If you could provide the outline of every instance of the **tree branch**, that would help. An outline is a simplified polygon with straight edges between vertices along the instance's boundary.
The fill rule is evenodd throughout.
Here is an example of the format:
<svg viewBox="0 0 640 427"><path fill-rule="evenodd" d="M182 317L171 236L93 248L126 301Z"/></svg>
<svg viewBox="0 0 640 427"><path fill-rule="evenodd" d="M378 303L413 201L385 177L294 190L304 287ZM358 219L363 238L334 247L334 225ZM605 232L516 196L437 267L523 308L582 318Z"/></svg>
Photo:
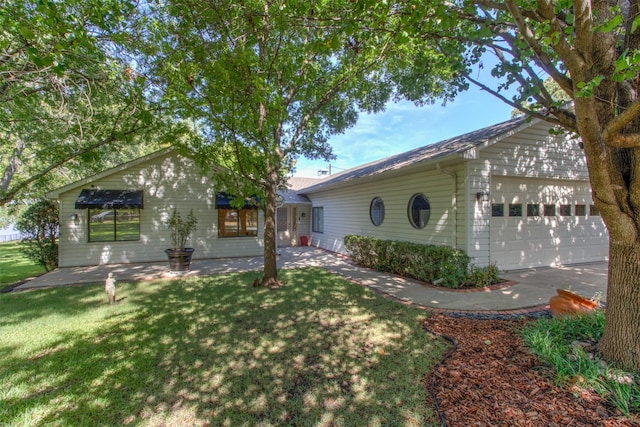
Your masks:
<svg viewBox="0 0 640 427"><path fill-rule="evenodd" d="M20 164L20 157L25 149L26 145L23 139L18 138L16 142L15 146L10 158L7 166L0 180L0 194L4 194L9 187L11 181Z"/></svg>
<svg viewBox="0 0 640 427"><path fill-rule="evenodd" d="M541 68L548 74L568 93L572 92L573 88L569 79L557 70L553 62L546 53L536 38L532 30L527 24L519 8L513 0L507 0L506 4L514 20L518 26L521 35L527 44L535 53L536 61ZM559 36L556 50L558 53L563 52L565 61L571 52L571 48L564 39L564 36ZM555 16L545 17L551 21ZM544 3L544 0L542 0L538 3Z"/></svg>
<svg viewBox="0 0 640 427"><path fill-rule="evenodd" d="M17 193L22 190L35 181L43 177L53 170L59 167L72 159L77 157L127 136L137 133L141 130L150 127L148 126L142 126L140 127L134 127L124 132L116 134L112 134L104 139L71 154L53 163L38 173L31 176L27 179L14 187L10 191L1 193L0 196L0 207L12 200Z"/></svg>
<svg viewBox="0 0 640 427"><path fill-rule="evenodd" d="M638 139L640 135L636 134L624 135L620 134L624 127L640 116L640 99L636 99L633 103L611 120L603 132L603 138L606 144L615 147L622 148L639 147L640 142Z"/></svg>

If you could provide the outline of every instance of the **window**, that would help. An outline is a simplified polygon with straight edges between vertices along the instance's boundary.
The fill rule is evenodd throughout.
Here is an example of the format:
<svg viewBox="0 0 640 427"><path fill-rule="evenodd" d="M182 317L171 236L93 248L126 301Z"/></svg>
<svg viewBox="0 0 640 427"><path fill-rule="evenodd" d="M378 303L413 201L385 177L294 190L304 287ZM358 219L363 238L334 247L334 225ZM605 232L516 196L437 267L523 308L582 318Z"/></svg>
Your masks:
<svg viewBox="0 0 640 427"><path fill-rule="evenodd" d="M312 232L323 233L324 231L324 218L323 207L313 207L312 212Z"/></svg>
<svg viewBox="0 0 640 427"><path fill-rule="evenodd" d="M258 211L255 209L218 208L218 233L219 237L234 237L257 236L258 232Z"/></svg>
<svg viewBox="0 0 640 427"><path fill-rule="evenodd" d="M276 228L277 232L286 232L288 229L288 208L286 207L277 208L276 216L277 218L277 224Z"/></svg>
<svg viewBox="0 0 640 427"><path fill-rule="evenodd" d="M556 214L556 206L553 204L545 204L544 207L544 216L555 216Z"/></svg>
<svg viewBox="0 0 640 427"><path fill-rule="evenodd" d="M383 200L379 197L375 197L372 201L370 207L370 216L372 223L376 226L380 226L384 220L385 213L385 209Z"/></svg>
<svg viewBox="0 0 640 427"><path fill-rule="evenodd" d="M522 217L522 204L509 204L509 216L512 217Z"/></svg>
<svg viewBox="0 0 640 427"><path fill-rule="evenodd" d="M417 229L421 229L425 227L429 221L430 215L430 204L427 198L422 194L415 194L410 200L408 206L408 217L409 221L413 227Z"/></svg>
<svg viewBox="0 0 640 427"><path fill-rule="evenodd" d="M540 205L538 204L527 204L527 216L530 217L540 216Z"/></svg>
<svg viewBox="0 0 640 427"><path fill-rule="evenodd" d="M594 205L590 205L590 209L589 214L591 216L600 216L600 212L598 208Z"/></svg>
<svg viewBox="0 0 640 427"><path fill-rule="evenodd" d="M576 204L575 207L575 216L579 216L583 217L586 216L586 205L582 204Z"/></svg>
<svg viewBox="0 0 640 427"><path fill-rule="evenodd" d="M571 205L565 204L561 204L559 210L559 215L562 216L571 216Z"/></svg>
<svg viewBox="0 0 640 427"><path fill-rule="evenodd" d="M140 240L140 211L138 208L106 209L88 209L89 221L89 242L124 241L136 241Z"/></svg>
<svg viewBox="0 0 640 427"><path fill-rule="evenodd" d="M492 204L492 217L504 217L504 204Z"/></svg>

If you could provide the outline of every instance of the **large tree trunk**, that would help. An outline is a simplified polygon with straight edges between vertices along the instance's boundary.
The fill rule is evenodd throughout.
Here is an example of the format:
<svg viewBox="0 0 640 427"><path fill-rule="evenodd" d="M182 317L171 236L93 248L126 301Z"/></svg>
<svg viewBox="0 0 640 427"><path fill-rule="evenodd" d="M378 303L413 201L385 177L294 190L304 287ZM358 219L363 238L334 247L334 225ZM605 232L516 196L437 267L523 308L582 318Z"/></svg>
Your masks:
<svg viewBox="0 0 640 427"><path fill-rule="evenodd" d="M613 182L615 188L624 189L619 199L618 205L623 207L621 214L607 221L607 225L610 229L610 245L606 318L604 330L599 349L604 359L622 368L640 372L640 194L640 151L637 146L631 149L615 150L616 156L609 156L614 170L620 170L622 179ZM628 82L615 85L616 113L621 114L638 99L638 85ZM640 45L640 31L631 32L633 18L640 12L640 2L631 2L631 9L627 18L624 47L628 49L637 49ZM640 135L640 117L636 117L621 130L622 135ZM613 224L627 223L623 233L617 233L609 226ZM618 219L626 214L632 221L622 221Z"/></svg>
<svg viewBox="0 0 640 427"><path fill-rule="evenodd" d="M275 217L276 215L276 200L278 181L278 171L273 168L267 167L267 174L266 198L265 213L264 240L264 272L262 285L271 287L279 285L277 274L276 225Z"/></svg>
<svg viewBox="0 0 640 427"><path fill-rule="evenodd" d="M607 310L603 337L599 344L599 349L604 359L615 364L619 367L636 371L640 371L640 243L636 240L636 244L630 245L610 243L609 266L607 296L607 306L615 307L615 310Z"/></svg>

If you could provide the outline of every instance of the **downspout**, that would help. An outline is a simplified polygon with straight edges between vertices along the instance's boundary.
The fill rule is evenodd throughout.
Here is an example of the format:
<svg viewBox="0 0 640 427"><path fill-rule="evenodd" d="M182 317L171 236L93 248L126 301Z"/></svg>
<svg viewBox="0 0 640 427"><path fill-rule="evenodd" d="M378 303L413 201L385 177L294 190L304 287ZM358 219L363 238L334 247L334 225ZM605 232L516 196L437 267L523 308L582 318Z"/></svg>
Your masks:
<svg viewBox="0 0 640 427"><path fill-rule="evenodd" d="M457 172L447 169L441 168L439 161L436 165L436 169L442 173L449 174L452 178L452 198L451 203L452 217L451 221L452 225L452 244L451 246L455 249L457 249Z"/></svg>

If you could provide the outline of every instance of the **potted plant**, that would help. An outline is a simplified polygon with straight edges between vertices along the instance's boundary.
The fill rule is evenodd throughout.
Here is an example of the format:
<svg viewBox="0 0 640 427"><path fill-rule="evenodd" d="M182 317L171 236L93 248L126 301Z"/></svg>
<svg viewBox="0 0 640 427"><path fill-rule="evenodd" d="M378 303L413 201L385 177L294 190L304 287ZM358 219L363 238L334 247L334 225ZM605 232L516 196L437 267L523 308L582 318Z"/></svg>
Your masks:
<svg viewBox="0 0 640 427"><path fill-rule="evenodd" d="M168 257L171 271L188 271L191 261L192 255L195 249L186 247L186 243L191 234L195 231L197 223L197 219L192 209L187 216L183 219L180 213L174 208L166 223L169 229L171 238L173 244L173 248L164 250Z"/></svg>

